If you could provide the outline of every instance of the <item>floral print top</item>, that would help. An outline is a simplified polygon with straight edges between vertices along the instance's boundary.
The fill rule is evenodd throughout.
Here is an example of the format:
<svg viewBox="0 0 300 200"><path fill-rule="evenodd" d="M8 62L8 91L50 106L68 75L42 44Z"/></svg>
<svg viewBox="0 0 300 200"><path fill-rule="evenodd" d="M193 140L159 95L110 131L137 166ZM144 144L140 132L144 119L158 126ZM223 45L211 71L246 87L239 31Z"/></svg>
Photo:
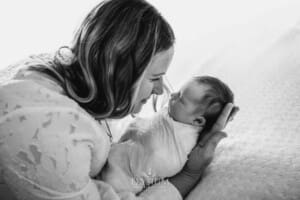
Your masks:
<svg viewBox="0 0 300 200"><path fill-rule="evenodd" d="M11 69L18 68L12 78L0 84L0 161L1 177L18 199L34 200L55 199L66 200L139 199L182 199L176 188L167 181L163 183L153 185L145 190L138 196L132 193L116 193L108 183L91 178L99 173L106 162L110 148L110 142L105 128L74 101L66 96L62 88L54 82L38 73L26 71L26 67L34 65L52 65L53 57L49 54L40 56L34 56L15 65Z"/></svg>

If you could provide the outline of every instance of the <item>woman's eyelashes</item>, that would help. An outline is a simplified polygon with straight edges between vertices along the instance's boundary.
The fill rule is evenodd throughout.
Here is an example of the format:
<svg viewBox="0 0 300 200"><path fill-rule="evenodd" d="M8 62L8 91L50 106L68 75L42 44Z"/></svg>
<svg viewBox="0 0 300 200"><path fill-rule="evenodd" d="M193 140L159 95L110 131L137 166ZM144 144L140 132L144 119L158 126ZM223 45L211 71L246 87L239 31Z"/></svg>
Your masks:
<svg viewBox="0 0 300 200"><path fill-rule="evenodd" d="M161 77L154 77L156 78L151 78L150 81L152 82L159 81L163 78Z"/></svg>

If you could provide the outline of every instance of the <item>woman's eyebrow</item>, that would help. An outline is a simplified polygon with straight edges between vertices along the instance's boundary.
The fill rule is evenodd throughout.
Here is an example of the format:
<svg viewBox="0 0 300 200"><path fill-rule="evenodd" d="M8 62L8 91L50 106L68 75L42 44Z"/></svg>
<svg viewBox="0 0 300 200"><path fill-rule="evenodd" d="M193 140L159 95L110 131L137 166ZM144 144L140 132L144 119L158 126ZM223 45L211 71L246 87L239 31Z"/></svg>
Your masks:
<svg viewBox="0 0 300 200"><path fill-rule="evenodd" d="M165 72L161 72L163 73L152 74L152 76L161 76L165 74Z"/></svg>

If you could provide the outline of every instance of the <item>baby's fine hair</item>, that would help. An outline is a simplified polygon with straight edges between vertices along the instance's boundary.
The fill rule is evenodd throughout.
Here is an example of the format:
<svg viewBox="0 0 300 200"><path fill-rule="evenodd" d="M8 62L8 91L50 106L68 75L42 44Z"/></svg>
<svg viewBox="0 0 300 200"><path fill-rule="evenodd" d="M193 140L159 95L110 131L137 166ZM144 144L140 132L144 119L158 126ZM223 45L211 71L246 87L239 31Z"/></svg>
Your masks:
<svg viewBox="0 0 300 200"><path fill-rule="evenodd" d="M215 123L223 109L227 103L233 103L234 101L234 95L230 88L227 85L217 78L209 76L197 76L193 78L197 83L202 84L209 86L209 88L201 101L201 105L203 106L204 104L204 113L203 117L205 118L206 122L204 129L203 128L202 133L208 131L206 130L210 130Z"/></svg>

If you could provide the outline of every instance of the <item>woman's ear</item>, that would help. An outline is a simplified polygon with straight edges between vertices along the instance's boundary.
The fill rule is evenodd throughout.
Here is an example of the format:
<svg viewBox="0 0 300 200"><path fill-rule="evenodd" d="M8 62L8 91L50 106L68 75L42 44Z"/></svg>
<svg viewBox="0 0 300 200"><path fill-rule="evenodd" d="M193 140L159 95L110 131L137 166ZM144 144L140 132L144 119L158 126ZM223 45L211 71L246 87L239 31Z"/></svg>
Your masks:
<svg viewBox="0 0 300 200"><path fill-rule="evenodd" d="M193 125L195 126L199 126L203 127L205 125L206 121L204 117L202 116L200 116L196 118L193 120Z"/></svg>

